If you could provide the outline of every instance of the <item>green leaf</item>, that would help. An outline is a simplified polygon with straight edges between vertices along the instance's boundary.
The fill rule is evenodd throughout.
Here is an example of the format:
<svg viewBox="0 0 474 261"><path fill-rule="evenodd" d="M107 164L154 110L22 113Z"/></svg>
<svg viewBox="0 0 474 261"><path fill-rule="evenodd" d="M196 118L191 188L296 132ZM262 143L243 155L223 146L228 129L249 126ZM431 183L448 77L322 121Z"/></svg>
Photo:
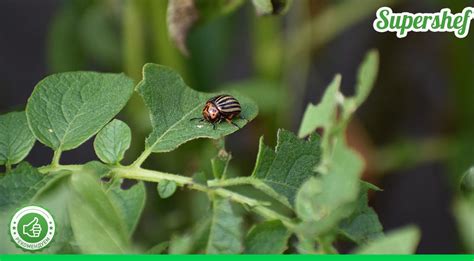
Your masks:
<svg viewBox="0 0 474 261"><path fill-rule="evenodd" d="M386 236L382 238L378 238L367 245L361 247L355 250L354 253L359 254L414 254L420 239L420 232L418 228L413 226L409 226L389 232Z"/></svg>
<svg viewBox="0 0 474 261"><path fill-rule="evenodd" d="M213 213L208 243L206 252L210 254L236 254L241 253L243 248L242 243L242 231L241 224L243 219L235 213L229 200L221 198L215 198L213 201Z"/></svg>
<svg viewBox="0 0 474 261"><path fill-rule="evenodd" d="M52 181L56 178L54 175L49 175L43 174L27 163L23 162L18 165L15 169L5 175L0 181L0 211L18 207L31 201L36 196Z"/></svg>
<svg viewBox="0 0 474 261"><path fill-rule="evenodd" d="M288 9L290 4L290 0L252 0L252 2L255 8L258 15L276 15L285 13Z"/></svg>
<svg viewBox="0 0 474 261"><path fill-rule="evenodd" d="M35 139L28 126L25 112L12 112L4 115L0 115L0 165L9 165L16 164L23 160L28 154L34 145Z"/></svg>
<svg viewBox="0 0 474 261"><path fill-rule="evenodd" d="M356 207L354 211L351 216L343 220L340 225L340 233L354 242L358 244L363 244L375 238L379 237L383 235L383 228L379 220L376 212L372 208L368 206L368 190L373 189L380 190L375 186L366 182L361 182L359 197L356 203Z"/></svg>
<svg viewBox="0 0 474 261"><path fill-rule="evenodd" d="M379 53L375 50L371 50L373 51L368 52L359 68L357 76L357 81L355 99L357 106L359 106L366 100L374 85L378 73L379 61Z"/></svg>
<svg viewBox="0 0 474 261"><path fill-rule="evenodd" d="M311 136L308 140L298 139L295 135L288 131L280 129L277 135L277 145L274 151L268 147L263 143L263 139L260 139L259 151L256 164L252 176L262 181L280 195L283 195L291 205L293 205L296 194L301 185L309 178L315 175L313 171L314 166L318 164L320 158L319 137L316 135Z"/></svg>
<svg viewBox="0 0 474 261"><path fill-rule="evenodd" d="M343 140L339 140L335 145L331 156L331 160L326 174L322 174L316 178L312 178L305 183L298 192L296 200L296 211L298 215L303 221L300 228L302 232L316 235L320 235L326 233L334 228L340 220L350 215L354 208L353 204L357 199L359 191L359 180L363 167L363 163L359 156L353 151L349 149Z"/></svg>
<svg viewBox="0 0 474 261"><path fill-rule="evenodd" d="M99 73L93 72L69 72L56 74L47 77L38 83L28 101L26 112L29 125L36 137L44 144L56 150L64 151L76 148L95 134L105 125L125 106L133 91L133 81L122 74Z"/></svg>
<svg viewBox="0 0 474 261"><path fill-rule="evenodd" d="M254 226L250 231L247 236L245 240L245 254L282 254L287 248L287 242L291 234L285 226L278 220L273 221L268 221Z"/></svg>
<svg viewBox="0 0 474 261"><path fill-rule="evenodd" d="M121 188L119 184L112 184L110 188L106 192L113 204L116 208L120 217L124 220L127 228L128 234L131 236L135 230L145 206L146 198L146 190L144 182L139 182L130 188L125 190Z"/></svg>
<svg viewBox="0 0 474 261"><path fill-rule="evenodd" d="M160 196L163 199L171 197L174 193L176 191L177 185L174 181L164 180L162 181L160 181L157 186L158 193Z"/></svg>
<svg viewBox="0 0 474 261"><path fill-rule="evenodd" d="M216 130L213 130L212 125L206 122L190 121L193 118L202 117L201 112L207 100L217 94L197 92L187 87L183 80L176 72L169 68L154 64L146 64L143 69L144 78L137 87L138 91L144 99L146 105L150 111L153 130L146 142L146 148L153 152L165 152L173 150L182 144L188 141L199 138L209 138L216 139L232 133L239 129L225 122L218 124ZM256 104L246 97L236 94L232 95L241 102L242 111L241 116L245 119L237 119L233 121L242 128L249 121L256 117L258 110Z"/></svg>
<svg viewBox="0 0 474 261"><path fill-rule="evenodd" d="M232 157L231 156L225 149L221 149L218 154L213 158L211 159L211 163L213 175L215 179L225 178L226 176L227 168Z"/></svg>
<svg viewBox="0 0 474 261"><path fill-rule="evenodd" d="M466 247L466 250L470 253L474 253L474 198L469 199L465 198L458 198L454 203L454 211L455 217L457 221L458 229L463 242Z"/></svg>
<svg viewBox="0 0 474 261"><path fill-rule="evenodd" d="M110 164L116 164L120 162L123 158L125 153L129 148L131 143L131 131L127 124L119 120L114 119L114 120L105 126L97 135L94 141L94 148L97 155L103 162Z"/></svg>
<svg viewBox="0 0 474 261"><path fill-rule="evenodd" d="M299 131L298 136L300 137L304 137L314 132L318 128L324 128L327 134L329 128L334 124L336 115L336 111L338 103L338 97L340 94L339 90L341 82L341 75L336 75L332 82L328 86L321 101L318 105L308 104L305 112L303 118Z"/></svg>
<svg viewBox="0 0 474 261"><path fill-rule="evenodd" d="M126 225L120 216L120 212L116 208L111 200L103 190L96 177L90 173L84 172L82 173L74 173L71 177L71 182L70 182L72 194L68 205L68 209L72 227L78 246L84 254L108 254L127 253L129 249L128 235Z"/></svg>
<svg viewBox="0 0 474 261"><path fill-rule="evenodd" d="M128 189L122 189L120 184L124 181L120 179L114 181L111 171L112 171L111 167L100 162L96 161L91 161L84 165L83 166L80 174L85 173L92 175L97 179L108 176L113 179L109 182L103 182L101 187L105 192L118 212L120 216L126 225L128 233L131 236L135 230L136 226L138 223L144 208L146 200L146 191L145 184L141 181Z"/></svg>

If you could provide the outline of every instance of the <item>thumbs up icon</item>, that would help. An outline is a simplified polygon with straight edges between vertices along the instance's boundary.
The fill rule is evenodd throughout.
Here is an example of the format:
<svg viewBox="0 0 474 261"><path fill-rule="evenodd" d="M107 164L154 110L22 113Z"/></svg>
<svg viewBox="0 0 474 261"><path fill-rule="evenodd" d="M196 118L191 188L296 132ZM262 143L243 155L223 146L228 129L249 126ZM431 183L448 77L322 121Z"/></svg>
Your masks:
<svg viewBox="0 0 474 261"><path fill-rule="evenodd" d="M23 234L24 234L30 237L35 238L39 237L42 230L41 225L40 227L39 221L37 217L35 217L31 222L23 226Z"/></svg>

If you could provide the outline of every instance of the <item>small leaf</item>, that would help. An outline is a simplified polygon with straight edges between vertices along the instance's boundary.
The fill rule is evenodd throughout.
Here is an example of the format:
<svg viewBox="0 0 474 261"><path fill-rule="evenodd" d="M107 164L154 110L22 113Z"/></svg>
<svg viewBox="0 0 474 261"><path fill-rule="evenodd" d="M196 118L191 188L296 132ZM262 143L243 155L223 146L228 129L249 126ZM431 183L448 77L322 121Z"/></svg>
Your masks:
<svg viewBox="0 0 474 261"><path fill-rule="evenodd" d="M174 193L176 191L177 185L174 181L164 180L162 181L160 181L157 186L158 193L160 196L163 199L171 197Z"/></svg>
<svg viewBox="0 0 474 261"><path fill-rule="evenodd" d="M276 192L282 195L286 198L287 202L293 205L296 194L301 185L309 178L315 175L313 171L314 166L318 164L320 158L319 137L316 135L311 136L309 140L298 139L295 135L288 131L280 129L277 135L277 145L274 151L268 147L263 143L263 139L260 140L259 152L257 157L257 161L252 176L261 180Z"/></svg>
<svg viewBox="0 0 474 261"><path fill-rule="evenodd" d="M207 100L217 94L197 92L189 88L178 74L171 69L160 65L152 64L146 64L143 69L144 78L137 87L138 91L143 98L147 107L150 111L153 130L146 142L146 148L154 152L167 152L175 149L182 144L188 141L199 138L209 138L216 139L232 133L238 130L238 128L225 122L219 123L214 131L211 124L206 122L192 121L191 118L202 117L201 112ZM234 96L241 104L242 109L241 116L245 119L235 119L234 122L241 128L251 120L257 116L258 109L255 103L249 99L236 93Z"/></svg>
<svg viewBox="0 0 474 261"><path fill-rule="evenodd" d="M378 238L367 245L361 247L355 250L354 253L359 254L414 254L420 239L420 233L419 229L413 226L409 226L404 228L398 229L394 231L389 232L386 236L382 238Z"/></svg>
<svg viewBox="0 0 474 261"><path fill-rule="evenodd" d="M133 81L122 74L99 73L93 72L70 72L51 75L39 82L28 101L26 112L29 125L34 134L42 143L55 150L66 151L76 148L95 134L105 125L125 106L133 91Z"/></svg>
<svg viewBox="0 0 474 261"><path fill-rule="evenodd" d="M357 106L360 106L367 98L373 87L378 73L379 61L379 55L377 51L373 50L368 52L359 68L357 76L357 80L356 91L355 99Z"/></svg>
<svg viewBox="0 0 474 261"><path fill-rule="evenodd" d="M97 155L104 163L113 164L117 164L123 159L125 152L129 149L131 141L131 131L127 124L119 120L115 119L104 127L97 135L94 141L94 148Z"/></svg>
<svg viewBox="0 0 474 261"><path fill-rule="evenodd" d="M111 201L98 182L96 177L89 173L86 172L82 173L76 173L72 175L70 184L72 193L68 206L69 214L74 235L78 245L82 252L86 254L108 254L127 253L129 249L128 235L126 225L120 216L120 214Z"/></svg>
<svg viewBox="0 0 474 261"><path fill-rule="evenodd" d="M29 164L25 162L20 164L13 170L5 175L0 181L0 211L18 207L29 202L34 198L52 181L60 177L55 177L55 175L49 175L43 174Z"/></svg>
<svg viewBox="0 0 474 261"><path fill-rule="evenodd" d="M0 115L0 165L9 165L16 164L23 160L28 154L34 145L35 139L28 126L25 112L12 112L4 115Z"/></svg>
<svg viewBox="0 0 474 261"><path fill-rule="evenodd" d="M242 221L241 217L236 215L229 200L221 198L217 198L213 200L213 213L208 243L206 252L210 254L236 254L241 253L243 248L242 243L242 230L241 225Z"/></svg>
<svg viewBox="0 0 474 261"><path fill-rule="evenodd" d="M285 13L287 11L290 4L290 0L252 0L252 2L255 8L258 15L276 15Z"/></svg>
<svg viewBox="0 0 474 261"><path fill-rule="evenodd" d="M318 105L308 104L300 127L298 137L304 137L314 132L316 129L321 127L325 129L327 134L328 130L334 123L336 115L336 111L338 102L339 89L341 82L341 75L336 75L336 76L327 88L321 101Z"/></svg>
<svg viewBox="0 0 474 261"><path fill-rule="evenodd" d="M276 220L277 221L268 221L257 225L252 228L248 234L245 240L245 254L282 254L287 248L287 242L291 234L284 225L280 221Z"/></svg>

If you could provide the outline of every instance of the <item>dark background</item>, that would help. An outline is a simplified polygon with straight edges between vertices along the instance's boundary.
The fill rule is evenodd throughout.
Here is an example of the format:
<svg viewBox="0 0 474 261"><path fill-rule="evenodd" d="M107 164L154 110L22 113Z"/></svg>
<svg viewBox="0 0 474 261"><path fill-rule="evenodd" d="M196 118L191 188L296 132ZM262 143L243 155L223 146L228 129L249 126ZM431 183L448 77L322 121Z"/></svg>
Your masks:
<svg viewBox="0 0 474 261"><path fill-rule="evenodd" d="M308 39L294 33L297 29L322 15L329 8L347 1L295 1L289 13L282 18L258 18L249 4L235 13L202 23L192 31L188 41L191 56L187 58L180 55L170 43L159 46L153 43L154 31L162 29L148 19L155 21L166 18L143 15L143 35L141 61L162 63L172 66L178 64L186 80L192 88L208 91L236 82L238 87L250 79L256 87L270 85L268 92L283 94L286 98L265 106L258 119L247 128L229 138L229 148L234 154L235 173L250 173L254 163L259 135L264 135L267 143L274 144L276 129L282 127L296 132L307 102L317 102L335 73L340 72L343 76L343 93L353 93L356 69L366 52L372 48L378 49L381 57L380 72L375 88L351 125L348 135L354 147L364 155L368 163L365 177L385 190L371 195L371 201L386 231L408 224L417 224L423 231L418 253L459 253L464 251L452 212L452 202L456 199L458 178L473 162L473 128L474 62L473 35L458 40L452 33L410 33L405 39L398 39L393 33L378 34L371 28L376 11L369 11L362 18L350 23L332 37L319 36L317 25ZM126 57L127 48L126 33L121 30L126 11L131 5L117 1L0 0L0 113L22 109L37 82L52 72L75 70L124 71L136 79L137 68ZM146 211L137 231L136 239L145 245L177 230L184 230L192 220L181 208L193 208L187 200L191 194L187 192L167 203L161 202L154 196L149 197ZM197 154L209 155L208 141L194 141L173 152L146 163L160 165L161 169L189 175L206 164ZM141 141L148 131L147 117L139 100L135 98L121 116L129 123L134 131L134 149L127 155L131 160L143 146ZM466 6L473 6L471 1L409 1L392 1L394 11L420 12L435 12L444 7L451 7L456 13ZM92 14L88 10L95 7L105 17L111 37L102 39L102 34L87 33L88 26L101 28L93 22L84 25L84 16ZM89 142L79 148L64 154L63 163L80 163L97 159ZM38 142L27 160L36 166L49 164L53 152ZM291 45L296 35L309 46L293 57L288 57L297 47ZM155 219L162 219L167 228L158 228ZM83 39L91 36L100 43L95 45ZM71 50L60 49L62 40L71 46ZM346 19L342 12L340 17L333 17L330 23ZM132 45L140 46L140 40L132 39ZM275 42L280 44L274 52Z"/></svg>

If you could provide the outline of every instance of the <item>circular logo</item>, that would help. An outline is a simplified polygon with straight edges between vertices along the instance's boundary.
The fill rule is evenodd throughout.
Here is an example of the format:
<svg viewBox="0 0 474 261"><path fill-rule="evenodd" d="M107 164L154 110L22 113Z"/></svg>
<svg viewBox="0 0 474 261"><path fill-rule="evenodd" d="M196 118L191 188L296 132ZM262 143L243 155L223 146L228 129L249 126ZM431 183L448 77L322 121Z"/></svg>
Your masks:
<svg viewBox="0 0 474 261"><path fill-rule="evenodd" d="M52 240L55 234L55 223L53 218L49 212L41 207L33 206L28 206L16 212L10 224L10 234L14 242L20 247L25 250L32 251L40 250L46 247Z"/></svg>

